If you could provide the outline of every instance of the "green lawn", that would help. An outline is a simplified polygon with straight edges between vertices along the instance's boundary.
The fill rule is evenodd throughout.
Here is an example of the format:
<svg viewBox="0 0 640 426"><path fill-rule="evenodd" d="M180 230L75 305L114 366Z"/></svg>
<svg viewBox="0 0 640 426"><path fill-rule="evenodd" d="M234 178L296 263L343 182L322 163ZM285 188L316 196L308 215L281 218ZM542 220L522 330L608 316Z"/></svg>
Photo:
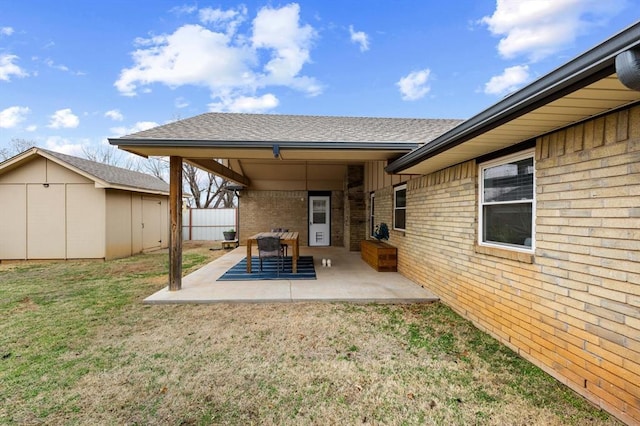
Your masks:
<svg viewBox="0 0 640 426"><path fill-rule="evenodd" d="M620 424L440 304L417 305L283 304L142 305L142 299L167 284L167 254L150 254L114 261L0 263L0 424L170 424L321 424L554 425L609 425ZM224 253L185 246L184 269L190 271Z"/></svg>

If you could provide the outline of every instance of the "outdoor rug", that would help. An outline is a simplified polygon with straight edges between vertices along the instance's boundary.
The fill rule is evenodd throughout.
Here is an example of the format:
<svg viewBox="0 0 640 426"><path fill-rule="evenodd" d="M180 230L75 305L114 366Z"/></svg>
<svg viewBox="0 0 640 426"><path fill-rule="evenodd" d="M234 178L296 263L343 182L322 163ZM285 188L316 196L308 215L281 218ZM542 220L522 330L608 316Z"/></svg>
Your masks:
<svg viewBox="0 0 640 426"><path fill-rule="evenodd" d="M276 273L277 265L277 260L272 258L263 260L263 271L260 271L260 262L259 257L255 256L252 259L252 273L246 273L246 257L223 274L217 281L236 281L259 280L309 280L316 279L316 275L312 256L301 256L298 258L297 273L292 273L292 257L284 257L284 268L279 271L279 277Z"/></svg>

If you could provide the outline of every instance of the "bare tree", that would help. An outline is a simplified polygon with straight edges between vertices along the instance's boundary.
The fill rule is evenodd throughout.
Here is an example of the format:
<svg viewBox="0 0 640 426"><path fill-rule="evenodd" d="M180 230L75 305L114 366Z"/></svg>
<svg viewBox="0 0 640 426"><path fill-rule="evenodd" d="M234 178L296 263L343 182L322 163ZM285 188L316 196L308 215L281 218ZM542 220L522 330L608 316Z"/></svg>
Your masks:
<svg viewBox="0 0 640 426"><path fill-rule="evenodd" d="M99 145L90 147L83 146L82 148L83 154L86 159L104 164L116 166L135 171L140 171L142 167L140 160L134 156L117 149L116 147L108 145Z"/></svg>
<svg viewBox="0 0 640 426"><path fill-rule="evenodd" d="M169 167L169 163L166 157L150 157L147 161L143 163L143 168L145 172L154 176L166 182L168 181Z"/></svg>
<svg viewBox="0 0 640 426"><path fill-rule="evenodd" d="M227 189L229 182L213 174L204 171L186 162L183 166L183 181L186 190L190 192L193 197L190 201L195 208L227 208L234 207L234 192Z"/></svg>
<svg viewBox="0 0 640 426"><path fill-rule="evenodd" d="M3 161L29 149L36 146L36 141L19 138L12 138L9 147L0 149L0 160Z"/></svg>

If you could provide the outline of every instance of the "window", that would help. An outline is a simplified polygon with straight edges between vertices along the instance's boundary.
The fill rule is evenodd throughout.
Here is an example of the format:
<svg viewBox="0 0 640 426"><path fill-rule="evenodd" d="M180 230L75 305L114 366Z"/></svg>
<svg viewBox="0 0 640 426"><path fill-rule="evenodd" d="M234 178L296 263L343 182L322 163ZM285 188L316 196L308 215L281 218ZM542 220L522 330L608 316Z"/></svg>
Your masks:
<svg viewBox="0 0 640 426"><path fill-rule="evenodd" d="M375 194L373 191L370 195L370 236L374 237L375 227L376 229L375 214Z"/></svg>
<svg viewBox="0 0 640 426"><path fill-rule="evenodd" d="M512 248L530 252L533 248L534 212L535 208L534 189L534 162L533 151L528 151L513 156L505 157L480 165L480 197L479 244L507 248Z"/></svg>
<svg viewBox="0 0 640 426"><path fill-rule="evenodd" d="M393 223L393 228L397 230L406 230L406 185L402 185L394 188L394 200Z"/></svg>

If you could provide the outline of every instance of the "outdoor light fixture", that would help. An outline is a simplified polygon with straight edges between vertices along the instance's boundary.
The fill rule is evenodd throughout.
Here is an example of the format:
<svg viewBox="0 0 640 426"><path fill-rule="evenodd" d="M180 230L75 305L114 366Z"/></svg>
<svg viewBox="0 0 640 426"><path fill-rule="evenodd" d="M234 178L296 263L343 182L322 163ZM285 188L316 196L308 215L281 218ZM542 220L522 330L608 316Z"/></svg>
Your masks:
<svg viewBox="0 0 640 426"><path fill-rule="evenodd" d="M49 184L47 183L43 183L43 187L46 188L50 187L49 186Z"/></svg>
<svg viewBox="0 0 640 426"><path fill-rule="evenodd" d="M238 192L244 189L244 186L240 185L228 185L227 187L226 185L226 190L231 191L233 191L235 196L239 198L240 198L240 193Z"/></svg>
<svg viewBox="0 0 640 426"><path fill-rule="evenodd" d="M273 145L273 154L276 159L280 157L280 149L279 145Z"/></svg>

